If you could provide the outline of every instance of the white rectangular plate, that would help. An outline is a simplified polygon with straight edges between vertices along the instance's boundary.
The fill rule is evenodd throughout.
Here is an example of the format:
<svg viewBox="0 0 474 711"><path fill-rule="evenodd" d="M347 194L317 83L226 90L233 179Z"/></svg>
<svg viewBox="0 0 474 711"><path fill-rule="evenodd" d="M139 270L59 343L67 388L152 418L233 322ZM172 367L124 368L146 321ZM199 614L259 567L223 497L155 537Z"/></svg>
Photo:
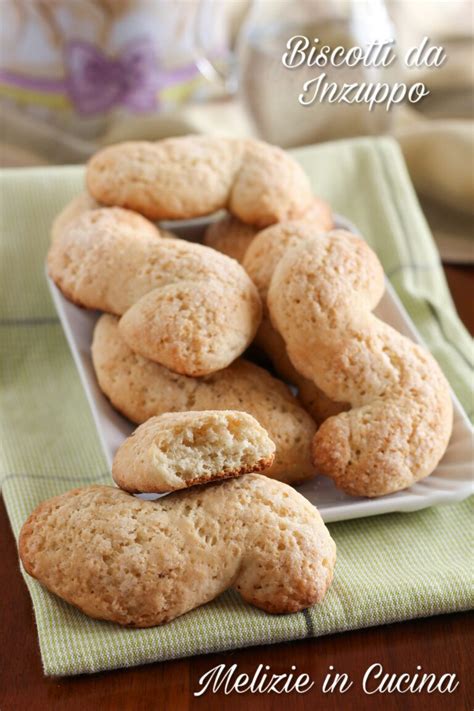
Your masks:
<svg viewBox="0 0 474 711"><path fill-rule="evenodd" d="M317 507L326 522L343 520L397 511L412 511L443 503L450 503L464 499L473 492L472 471L472 427L453 392L454 414L454 424L452 436L446 454L432 475L404 491L376 499L350 497L336 489L331 480L321 475L297 487L300 492ZM90 353L93 331L100 313L81 309L67 301L48 277L50 291L88 399L106 458L110 468L116 449L135 427L115 411L97 386ZM379 317L416 342L421 342L420 337L393 289L388 281L385 295L375 311ZM198 241L208 221L201 219L178 225L169 223L165 225L181 236L194 241ZM357 230L348 221L341 217L336 217L336 226Z"/></svg>

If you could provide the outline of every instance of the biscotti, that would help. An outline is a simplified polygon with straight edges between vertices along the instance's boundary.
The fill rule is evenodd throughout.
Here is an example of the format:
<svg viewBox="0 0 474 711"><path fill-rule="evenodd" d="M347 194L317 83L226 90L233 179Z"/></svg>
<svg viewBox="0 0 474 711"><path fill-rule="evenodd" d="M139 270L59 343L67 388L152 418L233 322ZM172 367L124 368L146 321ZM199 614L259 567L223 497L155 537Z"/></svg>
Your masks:
<svg viewBox="0 0 474 711"><path fill-rule="evenodd" d="M319 235L288 249L278 263L272 276L267 300L272 321L284 339L290 359L299 372L312 381L334 400L349 402L351 409L326 420L315 435L313 443L313 459L318 471L331 477L339 488L350 494L373 497L396 492L429 475L435 468L447 447L452 428L452 406L448 384L436 362L426 350L408 339L372 314L384 291L383 270L375 254L363 240L347 233L340 232L332 235Z"/></svg>
<svg viewBox="0 0 474 711"><path fill-rule="evenodd" d="M199 410L241 410L249 413L266 429L276 446L274 463L264 474L290 483L310 478L314 475L314 468L311 462L311 441L316 429L315 424L286 386L263 369L240 358L227 368L202 378L191 378L177 374L133 352L120 335L117 318L109 315L102 315L96 324L92 346L93 363L99 386L115 408L133 422L139 424L153 416L168 412Z"/></svg>
<svg viewBox="0 0 474 711"><path fill-rule="evenodd" d="M252 139L240 139L206 136L185 136L165 139L154 143L144 141L128 142L106 147L92 157L87 168L86 182L90 194L102 205L127 207L153 220L184 219L210 214L224 207L244 222L262 227L300 214L311 203L311 192L308 178L297 162L280 148Z"/></svg>
<svg viewBox="0 0 474 711"><path fill-rule="evenodd" d="M332 581L336 555L335 545L317 510L292 488L257 474L250 474L239 478L175 493L155 501L144 501L114 487L93 486L75 490L41 503L27 520L20 533L19 551L25 570L54 593L92 617L134 627L148 627L164 623L211 600L232 586L239 592L245 601L271 613L295 612L322 601Z"/></svg>
<svg viewBox="0 0 474 711"><path fill-rule="evenodd" d="M319 231L312 225L303 221L292 221L268 227L257 234L248 249L243 260L244 267L256 285L260 295L263 307L263 317L256 335L255 343L269 356L278 375L298 388L299 399L318 425L330 416L348 409L348 403L335 403L312 381L304 377L294 366L288 357L284 340L271 323L266 302L270 282L276 266L287 249L312 237ZM337 230L327 234L337 234Z"/></svg>
<svg viewBox="0 0 474 711"><path fill-rule="evenodd" d="M115 455L112 468L112 477L121 489L131 492L150 492L163 493L217 480L265 470L274 462L275 446L265 429L248 413L236 411L191 411L189 412L167 413L150 419L136 429L121 445Z"/></svg>
<svg viewBox="0 0 474 711"><path fill-rule="evenodd" d="M263 317L254 342L270 359L277 375L286 382L291 384L297 388L297 398L318 426L329 417L349 409L348 403L336 402L328 397L314 382L306 378L297 371L288 356L285 343L282 337L273 326L267 313Z"/></svg>
<svg viewBox="0 0 474 711"><path fill-rule="evenodd" d="M203 240L204 244L233 258L242 263L247 250L260 228L246 223L231 215L226 215L222 218L214 221L206 229ZM332 211L328 203L318 197L313 197L308 207L299 215L295 214L291 220L310 224L313 230L328 231L334 228Z"/></svg>
<svg viewBox="0 0 474 711"><path fill-rule="evenodd" d="M88 211L66 224L62 233L56 236L49 251L48 266L50 275L67 298L80 306L124 315L122 333L132 349L177 372L194 376L207 374L226 367L247 348L253 338L261 318L261 305L257 290L241 265L212 249L168 236L165 240L157 228L140 215L120 208L102 208Z"/></svg>
<svg viewBox="0 0 474 711"><path fill-rule="evenodd" d="M53 242L57 237L61 235L69 224L74 221L84 213L90 210L98 209L101 207L87 192L83 192L75 197L68 203L65 206L56 217L52 225L51 232L51 238Z"/></svg>

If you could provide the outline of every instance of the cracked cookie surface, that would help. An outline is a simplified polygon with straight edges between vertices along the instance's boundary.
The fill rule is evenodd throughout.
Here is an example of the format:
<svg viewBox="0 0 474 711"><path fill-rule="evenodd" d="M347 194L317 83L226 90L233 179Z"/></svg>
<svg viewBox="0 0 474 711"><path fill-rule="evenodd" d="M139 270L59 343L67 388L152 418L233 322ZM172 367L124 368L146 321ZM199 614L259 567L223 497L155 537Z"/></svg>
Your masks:
<svg viewBox="0 0 474 711"><path fill-rule="evenodd" d="M322 601L332 581L336 555L335 544L315 507L289 486L257 474L249 474L239 478L171 494L156 501L143 501L115 487L92 486L74 490L40 504L23 525L19 541L20 556L26 571L54 593L92 617L135 627L148 627L164 623L212 599L233 586L246 601L270 613L295 612Z"/></svg>

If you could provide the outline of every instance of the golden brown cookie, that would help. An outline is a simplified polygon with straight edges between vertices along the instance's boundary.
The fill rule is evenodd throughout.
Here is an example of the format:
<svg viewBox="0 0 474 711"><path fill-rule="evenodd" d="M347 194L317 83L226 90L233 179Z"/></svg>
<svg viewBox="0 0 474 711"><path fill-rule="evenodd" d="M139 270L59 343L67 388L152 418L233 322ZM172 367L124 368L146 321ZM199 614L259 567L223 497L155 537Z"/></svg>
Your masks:
<svg viewBox="0 0 474 711"><path fill-rule="evenodd" d="M212 222L206 230L203 240L204 244L233 258L242 263L247 250L260 228L245 223L231 215L227 215L222 218ZM311 225L314 230L328 231L333 229L334 223L331 209L328 203L319 198L313 197L309 205L300 216L295 215L291 221L305 222Z"/></svg>
<svg viewBox="0 0 474 711"><path fill-rule="evenodd" d="M303 221L292 221L271 226L259 232L246 252L243 262L244 267L256 285L262 301L263 309L263 317L256 336L256 344L269 356L278 375L294 385L298 388L298 397L318 425L329 416L348 409L347 403L335 403L326 396L322 390L296 370L288 357L284 340L271 324L266 302L269 285L276 266L289 247L299 244L315 234L315 227ZM337 230L328 234L337 234Z"/></svg>
<svg viewBox="0 0 474 711"><path fill-rule="evenodd" d="M339 488L350 494L373 497L396 492L429 475L435 468L446 449L452 429L452 406L448 384L436 362L426 350L403 336L371 313L385 291L383 270L375 254L363 240L347 233L340 232L332 235L319 235L288 249L277 265L271 281L267 299L272 321L285 340L289 357L299 372L312 381L331 399L348 402L352 409L325 420L316 434L313 443L313 458L318 471L331 477Z"/></svg>
<svg viewBox="0 0 474 711"><path fill-rule="evenodd" d="M243 352L253 339L261 317L260 299L255 287L243 268L236 262L210 248L170 237L162 240L162 232L139 214L120 208L103 208L86 212L66 225L63 232L54 239L48 254L49 274L67 298L79 305L121 315L130 309L123 319L122 330L123 336L134 350L178 372L190 375L203 375L225 367Z"/></svg>
<svg viewBox="0 0 474 711"><path fill-rule="evenodd" d="M164 623L208 602L230 587L234 587L246 601L270 613L296 612L323 600L332 581L336 555L335 545L316 508L289 486L256 474L250 474L239 478L175 493L154 501L143 501L115 487L93 486L75 490L41 503L26 521L20 533L19 551L25 570L53 592L91 617L136 627L149 627Z"/></svg>
<svg viewBox="0 0 474 711"><path fill-rule="evenodd" d="M68 224L75 220L85 212L96 209L101 207L87 192L83 192L71 200L63 209L54 220L51 231L51 237L53 242L59 234L60 236L66 228Z"/></svg>
<svg viewBox="0 0 474 711"><path fill-rule="evenodd" d="M268 476L292 483L310 478L314 475L314 468L311 462L311 441L316 429L315 424L286 386L263 369L240 358L227 368L202 378L192 378L177 374L133 352L120 335L117 318L103 314L96 324L92 346L92 355L95 372L101 389L115 407L131 421L139 424L153 416L168 412L178 412L196 410L238 410L248 412L265 428L276 446L275 463L264 473Z"/></svg>
<svg viewBox="0 0 474 711"><path fill-rule="evenodd" d="M197 411L168 413L153 417L140 426L122 443L115 455L112 468L112 476L119 487L130 492L154 492L159 493L173 491L219 479L232 478L246 473L263 471L273 464L275 446L267 433L254 417L245 412L235 411Z"/></svg>
<svg viewBox="0 0 474 711"><path fill-rule="evenodd" d="M130 307L120 320L119 329L124 339L136 352L178 373L195 376L202 376L221 369L231 364L253 340L259 315L256 302L253 318L249 318L249 295L254 297L253 288L237 290L220 281L212 280L199 282L182 280L151 291Z"/></svg>
<svg viewBox="0 0 474 711"><path fill-rule="evenodd" d="M347 403L336 402L332 400L310 380L301 375L293 365L288 356L285 343L282 337L272 325L269 315L265 313L255 339L255 343L269 357L278 376L286 382L291 384L297 388L297 396L299 400L318 426L330 416L337 414L346 410L350 407Z"/></svg>
<svg viewBox="0 0 474 711"><path fill-rule="evenodd" d="M309 181L298 163L280 148L252 139L240 139L195 135L165 139L155 143L143 141L121 143L103 149L93 156L88 164L86 180L89 192L100 204L130 208L154 220L183 219L206 215L224 207L247 224L263 226L289 218L305 209L312 200Z"/></svg>

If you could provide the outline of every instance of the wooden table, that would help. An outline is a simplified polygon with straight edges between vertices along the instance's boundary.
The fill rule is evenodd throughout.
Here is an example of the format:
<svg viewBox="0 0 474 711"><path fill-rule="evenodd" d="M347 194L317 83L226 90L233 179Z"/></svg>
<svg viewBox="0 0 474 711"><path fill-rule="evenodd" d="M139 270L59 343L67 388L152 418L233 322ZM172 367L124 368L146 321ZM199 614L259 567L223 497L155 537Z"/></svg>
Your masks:
<svg viewBox="0 0 474 711"><path fill-rule="evenodd" d="M264 646L87 676L59 679L43 678L30 598L20 574L16 549L2 501L0 513L0 581L3 603L0 611L1 647L0 692L0 711L48 710L87 711L94 709L105 711L153 709L179 711L183 709L203 710L248 708L261 710L280 709L340 709L384 709L460 711L474 706L474 686L469 665L474 647L471 619L468 613L441 616L292 643ZM253 674L258 664L269 664L275 673L289 672L292 665L309 674L316 684L306 695L267 695L208 693L202 697L194 697L200 676L219 663L238 664L239 671ZM461 683L453 694L403 694L365 695L359 686L366 668L376 662L382 663L385 671L393 673L415 672L418 664L427 672L442 673L455 672ZM471 303L474 286L474 268L446 267L446 273L459 314L472 333L474 329L474 314ZM345 695L322 694L321 683L330 665L341 672L348 671L355 684Z"/></svg>

